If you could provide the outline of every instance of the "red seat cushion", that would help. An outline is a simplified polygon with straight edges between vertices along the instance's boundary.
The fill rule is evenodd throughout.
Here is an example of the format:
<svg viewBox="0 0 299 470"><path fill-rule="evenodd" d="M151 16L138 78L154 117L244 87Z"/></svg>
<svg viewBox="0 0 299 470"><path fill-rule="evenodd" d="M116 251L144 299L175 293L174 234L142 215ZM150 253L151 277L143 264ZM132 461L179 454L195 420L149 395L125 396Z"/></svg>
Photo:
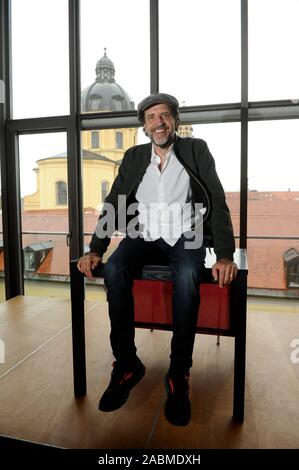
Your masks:
<svg viewBox="0 0 299 470"><path fill-rule="evenodd" d="M133 290L135 309L135 320L141 322L164 324L172 324L172 282L156 280L135 280ZM202 328L225 329L229 329L229 287L220 288L217 284L212 284L202 283L200 287L201 297L197 326Z"/></svg>

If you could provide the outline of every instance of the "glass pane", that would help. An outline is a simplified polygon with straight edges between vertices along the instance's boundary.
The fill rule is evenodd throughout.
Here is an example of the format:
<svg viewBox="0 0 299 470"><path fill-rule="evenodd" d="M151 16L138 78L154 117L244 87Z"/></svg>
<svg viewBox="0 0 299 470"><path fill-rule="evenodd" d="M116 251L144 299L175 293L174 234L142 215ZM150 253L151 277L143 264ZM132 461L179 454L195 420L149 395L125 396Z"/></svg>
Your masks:
<svg viewBox="0 0 299 470"><path fill-rule="evenodd" d="M248 205L248 235L253 238L248 241L249 267L249 288L275 290L279 295L290 296L294 290L287 288L287 268L291 268L292 260L286 261L284 257L285 253L291 249L299 250L298 230L299 222L299 198L298 157L299 143L298 145L299 120L249 122L249 182ZM255 237L264 237L259 240Z"/></svg>
<svg viewBox="0 0 299 470"><path fill-rule="evenodd" d="M99 142L100 147L97 149L92 148L93 138L93 131L82 131L82 153L83 197L84 219L84 242L85 252L89 251L89 244L91 236L95 229L99 214L102 208L104 199L110 190L118 171L119 165L126 150L134 145L148 141L141 130L140 133L137 128L120 128L116 129L102 129L98 131L100 135ZM106 300L106 295L103 289L99 289L97 284L101 284L102 280L90 281L88 279L86 293L88 299L97 299ZM104 263L116 248L122 237L116 234L112 239L108 249L104 256ZM122 137L122 148L117 145L120 133Z"/></svg>
<svg viewBox="0 0 299 470"><path fill-rule="evenodd" d="M69 68L68 39L68 0L12 0L12 50L13 118L26 118L47 116L69 114Z"/></svg>
<svg viewBox="0 0 299 470"><path fill-rule="evenodd" d="M168 92L176 96L181 105L197 105L240 101L240 0L190 0L184 4L170 0L164 0L159 3L160 57L160 91Z"/></svg>
<svg viewBox="0 0 299 470"><path fill-rule="evenodd" d="M298 55L298 28L299 6L298 0L250 0L248 3L249 25L249 101L267 100L288 99L299 99L299 61L295 59Z"/></svg>
<svg viewBox="0 0 299 470"><path fill-rule="evenodd" d="M216 169L226 195L227 204L230 210L235 236L239 236L240 226L240 123L218 123L216 124L203 124L191 126L191 133L193 137L200 138L206 141L211 153L215 160ZM236 239L236 247L239 243L239 239Z"/></svg>
<svg viewBox="0 0 299 470"><path fill-rule="evenodd" d="M81 75L82 89L81 106L82 112L111 111L123 111L133 109L150 91L149 76L149 17L148 0L128 0L124 2L117 0L83 0L81 4ZM133 27L129 26L133 18L132 14L136 20Z"/></svg>
<svg viewBox="0 0 299 470"><path fill-rule="evenodd" d="M249 293L257 295L298 298L299 291L299 287L296 283L288 282L288 270L291 271L291 263L284 263L284 257L285 253L292 248L297 252L297 267L299 264L299 240L272 239L269 233L269 237L264 239L248 239L248 262L249 266L248 277L248 283ZM263 226L269 223L269 217L267 214ZM288 217L285 217L287 223Z"/></svg>
<svg viewBox="0 0 299 470"><path fill-rule="evenodd" d="M69 297L69 250L66 244L66 235L69 231L67 197L67 166L66 133L53 133L37 135L19 135L20 167L20 180L22 203L22 236L24 263L25 295L47 295L63 297Z"/></svg>
<svg viewBox="0 0 299 470"><path fill-rule="evenodd" d="M280 191L284 192L295 191L299 191L298 164L298 158L299 144L298 140L299 128L299 120L276 120L270 121L249 122L248 137L249 165L248 172L249 178L248 183L250 191Z"/></svg>

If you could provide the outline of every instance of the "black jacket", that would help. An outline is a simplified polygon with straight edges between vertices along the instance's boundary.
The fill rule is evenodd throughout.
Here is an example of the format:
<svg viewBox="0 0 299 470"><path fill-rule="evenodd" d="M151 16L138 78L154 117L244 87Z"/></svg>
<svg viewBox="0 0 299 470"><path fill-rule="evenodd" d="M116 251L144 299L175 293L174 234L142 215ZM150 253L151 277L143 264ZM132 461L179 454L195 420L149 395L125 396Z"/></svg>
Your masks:
<svg viewBox="0 0 299 470"><path fill-rule="evenodd" d="M215 163L206 143L202 139L176 137L173 149L176 156L189 174L192 193L193 202L202 203L206 209L203 228L204 238L204 243L214 247L217 259L226 258L232 259L235 247L232 225L229 210L226 203L224 192L215 168ZM116 214L120 215L122 211L126 211L129 204L136 201L135 196L138 187L151 160L152 143L133 146L125 152L118 174L107 197L99 218L103 217L106 212L105 204L109 203L114 206ZM90 251L103 255L109 245L111 232L104 238L98 238L95 231L90 244ZM126 196L126 207L118 207L118 198L121 194ZM121 231L125 228L119 226L116 219L116 228Z"/></svg>

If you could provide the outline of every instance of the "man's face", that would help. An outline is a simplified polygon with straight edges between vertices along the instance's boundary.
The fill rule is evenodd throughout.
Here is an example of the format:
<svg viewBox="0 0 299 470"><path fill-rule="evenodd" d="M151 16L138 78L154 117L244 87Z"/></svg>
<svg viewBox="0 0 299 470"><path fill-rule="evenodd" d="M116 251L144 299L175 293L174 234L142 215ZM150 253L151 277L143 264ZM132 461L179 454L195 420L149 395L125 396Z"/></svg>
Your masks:
<svg viewBox="0 0 299 470"><path fill-rule="evenodd" d="M159 147L163 148L167 148L173 142L175 133L175 122L173 117L172 112L168 105L164 104L157 104L148 109L144 113L144 128L148 137Z"/></svg>

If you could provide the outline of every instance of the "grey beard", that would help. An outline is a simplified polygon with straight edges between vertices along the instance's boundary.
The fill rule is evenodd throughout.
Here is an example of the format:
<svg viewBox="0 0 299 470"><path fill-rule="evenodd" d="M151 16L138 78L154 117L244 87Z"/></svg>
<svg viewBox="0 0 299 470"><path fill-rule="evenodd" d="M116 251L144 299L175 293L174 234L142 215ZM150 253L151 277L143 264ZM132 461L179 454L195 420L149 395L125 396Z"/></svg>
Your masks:
<svg viewBox="0 0 299 470"><path fill-rule="evenodd" d="M164 149L170 146L174 141L174 135L170 135L169 138L166 143L162 144L160 144L156 143L153 139L154 144L158 147L162 149Z"/></svg>

